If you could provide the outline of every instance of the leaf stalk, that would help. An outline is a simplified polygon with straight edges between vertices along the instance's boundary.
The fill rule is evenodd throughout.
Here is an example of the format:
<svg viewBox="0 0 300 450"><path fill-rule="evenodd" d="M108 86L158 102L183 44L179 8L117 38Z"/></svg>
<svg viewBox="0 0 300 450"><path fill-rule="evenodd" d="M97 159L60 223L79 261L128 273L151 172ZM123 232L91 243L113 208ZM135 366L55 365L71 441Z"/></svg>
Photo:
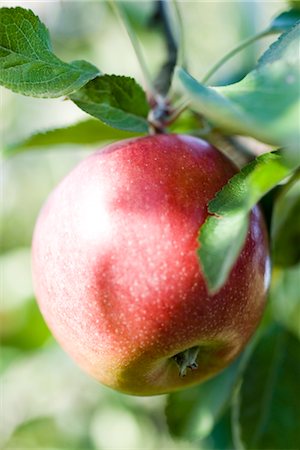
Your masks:
<svg viewBox="0 0 300 450"><path fill-rule="evenodd" d="M221 58L217 63L213 65L209 71L204 76L201 81L202 84L207 84L208 81L217 71L221 67L229 60L238 53L245 48L260 39L267 36L270 32L269 28L259 33L244 40Z"/></svg>
<svg viewBox="0 0 300 450"><path fill-rule="evenodd" d="M138 61L143 75L149 96L155 99L157 98L158 94L157 90L154 86L142 51L141 46L137 37L130 23L128 18L119 2L115 0L109 0L110 3L114 11L119 18L123 25L128 35L132 45L134 51Z"/></svg>

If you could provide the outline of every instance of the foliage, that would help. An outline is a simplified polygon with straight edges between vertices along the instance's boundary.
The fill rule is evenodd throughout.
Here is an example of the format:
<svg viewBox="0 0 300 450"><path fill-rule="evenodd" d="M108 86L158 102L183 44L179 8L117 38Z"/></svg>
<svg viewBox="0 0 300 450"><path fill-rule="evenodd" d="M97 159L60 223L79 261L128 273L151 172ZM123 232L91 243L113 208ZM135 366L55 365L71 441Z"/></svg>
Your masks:
<svg viewBox="0 0 300 450"><path fill-rule="evenodd" d="M300 242L300 173L298 172L286 185L282 190L276 201L274 209L271 234L272 238L272 254L274 263L284 267L297 264L300 260L300 250L299 246L293 244L296 242Z"/></svg>
<svg viewBox="0 0 300 450"><path fill-rule="evenodd" d="M242 441L247 448L272 449L293 449L300 441L300 434L298 424L299 413L298 399L299 387L297 387L300 374L300 364L299 343L297 339L287 331L279 327L273 327L262 338L259 344L254 351L245 370L243 380L238 395L239 397L234 406L240 425L239 433ZM281 430L286 430L283 434ZM253 402L254 397L257 401Z"/></svg>
<svg viewBox="0 0 300 450"><path fill-rule="evenodd" d="M299 78L300 74L298 49L300 36L300 23L279 37L260 59L255 69L239 82L234 84L221 87L206 87L195 80L185 71L181 68L177 70L177 75L182 83L193 108L203 115L222 131L229 133L251 136L259 140L278 146L297 145L300 137L298 124L299 104Z"/></svg>
<svg viewBox="0 0 300 450"><path fill-rule="evenodd" d="M210 434L215 424L222 415L228 406L238 376L241 359L239 359L219 375L203 384L186 390L185 391L169 395L166 410L167 418L170 431L175 436L195 440L203 439Z"/></svg>
<svg viewBox="0 0 300 450"><path fill-rule="evenodd" d="M36 150L54 146L73 145L89 146L99 144L103 142L111 141L139 136L139 133L127 132L122 130L118 130L106 125L102 122L92 119L88 119L69 126L42 131L32 135L28 138L19 142L14 143L5 148L4 149L4 155L9 157L21 152L36 149Z"/></svg>
<svg viewBox="0 0 300 450"><path fill-rule="evenodd" d="M199 252L204 271L211 291L215 291L223 285L227 278L232 266L241 250L247 233L249 221L249 213L254 206L266 193L289 175L291 170L285 159L283 154L266 153L247 165L237 174L229 182L216 196L209 204L209 212L214 215L209 216L201 230L199 239L201 244Z"/></svg>
<svg viewBox="0 0 300 450"><path fill-rule="evenodd" d="M237 82L228 85L219 78L218 87L199 81L189 73L183 46L184 22L177 14L183 5L167 11L156 9L151 17L151 1L144 5L124 2L124 13L130 17L126 26L146 40L154 37L146 26L149 21L163 28L163 36L169 53L156 81L147 86L147 94L133 77L104 73L85 60L66 63L53 51L48 29L30 9L18 8L0 8L0 84L16 93L32 97L53 98L62 97L93 117L45 131L36 128L34 134L23 139L12 139L4 150L7 178L10 188L3 214L22 237L30 234L35 215L42 197L67 168L60 162L76 148L90 149L107 142L141 135L149 131L151 113L167 130L191 133L212 141L221 136L223 142L229 142L239 157L244 149L237 136L244 135L248 162L208 204L209 217L199 232L199 258L210 290L215 293L225 282L244 243L251 209L269 193L267 218L270 223L270 245L273 266L268 308L262 326L244 353L221 374L194 388L155 399L137 399L119 395L97 385L78 371L52 341L28 287L28 249L15 249L6 227L4 232L2 264L9 268L3 271L5 298L0 310L2 350L0 381L8 387L4 400L7 408L1 431L4 448L83 448L87 449L130 448L241 449L292 449L300 447L299 422L299 377L300 301L299 288L300 270L299 111L300 105L299 66L300 15L298 1L291 2L292 9L278 12L264 32L247 40L249 44L266 35L280 34L247 74ZM264 142L264 153L258 157L252 151L252 138L258 148ZM24 184L24 192L16 189L11 172ZM237 53L232 51L222 59L222 64ZM112 56L118 59L118 49L111 48ZM49 170L38 173L48 160ZM114 20L107 8L106 14L111 24ZM171 85L176 58L178 65ZM166 400L166 421L162 411ZM14 213L18 206L21 218ZM40 187L43 177L47 186ZM242 52L245 44L236 47ZM53 149L60 152L53 158ZM182 104L186 111L180 116ZM142 14L143 26L138 22ZM207 6L200 2L204 12ZM246 67L239 67L241 74Z"/></svg>
<svg viewBox="0 0 300 450"><path fill-rule="evenodd" d="M123 130L138 132L148 132L148 124L146 119L149 109L144 92L140 86L131 78L112 75L103 75L93 80L77 92L73 93L70 97L81 109L105 123L113 127Z"/></svg>
<svg viewBox="0 0 300 450"><path fill-rule="evenodd" d="M68 94L76 90L98 75L98 69L85 61L75 61L69 64L64 63L52 53L48 30L31 11L20 8L0 8L0 22L1 26L0 39L0 83L15 92L36 97L57 97Z"/></svg>
<svg viewBox="0 0 300 450"><path fill-rule="evenodd" d="M275 32L282 32L286 31L293 26L297 24L297 23L300 19L300 13L299 9L294 8L288 11L285 11L277 16L271 23L270 26L270 31Z"/></svg>

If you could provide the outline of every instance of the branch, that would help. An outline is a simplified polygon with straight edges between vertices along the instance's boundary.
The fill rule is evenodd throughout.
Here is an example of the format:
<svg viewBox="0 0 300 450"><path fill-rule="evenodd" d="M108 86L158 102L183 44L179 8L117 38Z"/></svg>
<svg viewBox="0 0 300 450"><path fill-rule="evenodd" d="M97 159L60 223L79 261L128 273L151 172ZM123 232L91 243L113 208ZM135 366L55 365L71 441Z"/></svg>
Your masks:
<svg viewBox="0 0 300 450"><path fill-rule="evenodd" d="M166 96L168 92L171 85L174 69L176 65L178 52L178 44L173 32L171 24L170 14L169 7L169 0L158 0L156 4L156 9L154 13L152 18L151 23L160 25L163 33L167 51L167 56L166 60L163 64L155 80L154 84L156 89L162 96Z"/></svg>

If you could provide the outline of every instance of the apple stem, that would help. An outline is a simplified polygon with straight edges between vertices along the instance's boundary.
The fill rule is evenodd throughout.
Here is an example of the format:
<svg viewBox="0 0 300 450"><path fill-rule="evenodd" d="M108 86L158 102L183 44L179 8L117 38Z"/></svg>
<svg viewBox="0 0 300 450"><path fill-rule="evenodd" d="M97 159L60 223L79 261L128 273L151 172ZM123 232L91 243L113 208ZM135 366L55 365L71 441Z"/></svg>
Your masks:
<svg viewBox="0 0 300 450"><path fill-rule="evenodd" d="M148 116L148 121L150 129L150 134L155 134L166 133L166 127L170 126L187 108L189 105L189 101L185 100L178 106L171 106L170 101L166 98L168 97L160 96L155 99L156 100L152 99L149 103L153 105Z"/></svg>
<svg viewBox="0 0 300 450"><path fill-rule="evenodd" d="M179 376L182 377L186 376L187 370L188 368L192 370L194 370L198 368L197 361L197 359L200 348L199 346L195 346L188 349L173 356L172 358L176 363L179 369Z"/></svg>
<svg viewBox="0 0 300 450"><path fill-rule="evenodd" d="M150 134L156 134L167 133L165 128L167 124L169 118L173 111L166 97L159 94L153 101L153 105L150 111L148 116L148 120L150 132Z"/></svg>

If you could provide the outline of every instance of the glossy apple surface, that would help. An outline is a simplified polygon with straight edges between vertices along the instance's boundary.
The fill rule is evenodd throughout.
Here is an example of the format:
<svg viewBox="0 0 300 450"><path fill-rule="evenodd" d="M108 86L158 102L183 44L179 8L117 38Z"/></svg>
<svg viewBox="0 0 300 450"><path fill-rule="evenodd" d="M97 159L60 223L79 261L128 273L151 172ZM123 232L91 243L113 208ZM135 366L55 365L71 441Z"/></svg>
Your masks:
<svg viewBox="0 0 300 450"><path fill-rule="evenodd" d="M106 385L126 393L141 395L150 395L168 392L195 384L217 373L229 364L242 349L254 332L263 311L268 273L268 252L264 225L258 208L253 209L247 240L226 284L219 293L212 296L208 294L196 254L198 229L207 217L207 204L236 171L232 163L208 143L192 137L175 135L157 135L117 143L95 153L79 164L60 184L51 195L41 212L36 225L33 242L33 277L37 298L42 312L51 330L64 349L91 375ZM174 356L195 346L199 347L196 370L188 370L185 377L181 377Z"/></svg>

